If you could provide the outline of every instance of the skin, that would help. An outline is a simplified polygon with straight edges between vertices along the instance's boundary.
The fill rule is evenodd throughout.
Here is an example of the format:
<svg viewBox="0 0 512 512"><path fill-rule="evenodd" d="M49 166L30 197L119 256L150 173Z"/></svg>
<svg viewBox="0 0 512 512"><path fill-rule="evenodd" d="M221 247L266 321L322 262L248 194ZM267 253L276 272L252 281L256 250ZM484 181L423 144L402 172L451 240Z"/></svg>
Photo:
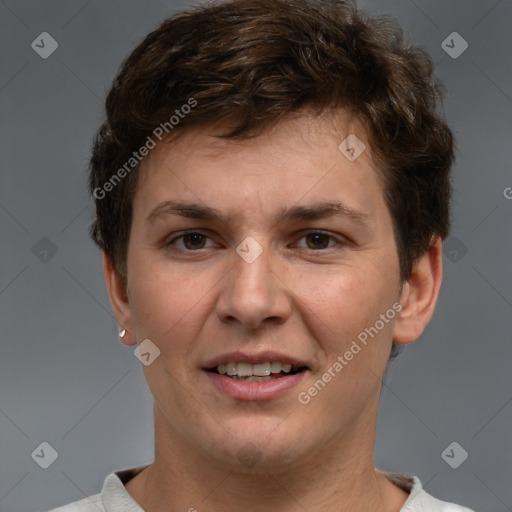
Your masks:
<svg viewBox="0 0 512 512"><path fill-rule="evenodd" d="M373 459L380 390L393 339L402 345L416 340L432 317L442 278L441 242L438 238L418 262L406 284L399 281L399 264L392 224L364 128L355 120L327 115L315 118L306 116L284 120L254 139L238 141L215 139L215 128L189 129L173 144L159 144L144 161L133 205L133 221L128 250L126 288L108 256L103 256L105 276L111 303L120 326L128 331L122 342L132 346L148 338L160 349L160 356L142 369L154 399L155 462L126 485L128 492L147 512L196 510L223 511L245 507L252 511L398 511L409 496L374 468ZM236 400L217 391L201 368L208 359L238 349L251 351L276 350L306 361L309 369L299 385L275 400L253 402ZM311 387L364 329L372 325L398 300L403 308L306 406L298 402L297 394ZM279 208L337 200L367 215L365 224L343 217L275 223L272 217ZM159 203L169 200L189 201L213 207L231 216L226 223L164 214L147 221L147 216ZM353 163L343 156L337 146L352 132L366 144L366 149ZM256 260L247 264L235 249L249 235L264 249ZM260 458L253 467L244 464L236 454L249 443L255 445ZM176 238L188 228L206 236L190 239ZM320 230L335 238L305 236Z"/></svg>

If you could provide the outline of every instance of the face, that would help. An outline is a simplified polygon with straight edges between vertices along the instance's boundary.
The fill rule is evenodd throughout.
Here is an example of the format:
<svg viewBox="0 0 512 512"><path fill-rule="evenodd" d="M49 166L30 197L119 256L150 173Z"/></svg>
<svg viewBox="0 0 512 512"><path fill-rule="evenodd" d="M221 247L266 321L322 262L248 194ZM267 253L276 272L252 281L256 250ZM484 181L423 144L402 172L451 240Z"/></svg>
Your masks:
<svg viewBox="0 0 512 512"><path fill-rule="evenodd" d="M148 339L161 351L153 362L143 368L162 426L169 436L226 468L239 467L246 452L257 453L262 468L281 468L333 446L370 442L377 414L379 394L400 307L399 264L392 223L365 133L359 122L303 117L283 121L270 131L253 139L235 142L218 140L213 130L190 130L174 143L156 147L143 163L133 206L133 221L127 257L127 300L119 323L127 327L133 343ZM338 147L351 132L367 146L361 155L352 162ZM263 374L248 380L240 375L222 375L235 372Z"/></svg>

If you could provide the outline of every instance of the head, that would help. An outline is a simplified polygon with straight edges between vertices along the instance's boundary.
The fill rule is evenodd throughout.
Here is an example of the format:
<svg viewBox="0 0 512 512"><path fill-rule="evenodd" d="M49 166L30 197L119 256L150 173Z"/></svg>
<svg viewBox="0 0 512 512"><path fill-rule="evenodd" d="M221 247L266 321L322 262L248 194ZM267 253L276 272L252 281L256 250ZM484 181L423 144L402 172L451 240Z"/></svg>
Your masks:
<svg viewBox="0 0 512 512"><path fill-rule="evenodd" d="M295 402L297 422L309 406L316 414L333 416L325 431L310 439L309 449L340 431L340 420L327 405L337 403L345 425L354 424L370 403L375 410L379 379L396 348L417 338L433 313L441 278L440 244L449 231L450 171L453 159L453 136L438 112L439 85L432 73L432 61L423 51L404 42L400 29L388 18L367 18L345 2L330 0L232 0L177 13L148 35L125 61L106 99L106 118L94 142L89 185L97 207L91 235L102 251L111 301L120 325L128 330L127 344L136 344L149 337L162 355L144 370L155 401L176 432L186 433L192 417L196 419L195 440L205 436L220 443L242 417L246 428L234 445L241 446L277 428L275 401L251 402L240 408L213 393L204 405L216 402L221 428L203 410L185 402L196 385L208 387L201 366L221 353L239 350L284 350L309 364L304 383L313 384L336 360L336 355L352 350L354 358L313 403ZM340 234L344 251L320 257L304 254L304 247L289 249L299 238L297 229L305 226ZM278 216L279 211L339 200L345 205L343 220L322 225L310 211L290 217ZM175 249L176 234L186 229L204 234L187 239L199 244L200 255L184 255L185 248ZM355 159L347 158L345 140L353 133L366 149ZM235 249L250 236L250 251L262 251L252 262L245 261ZM371 326L377 332L357 353L352 342ZM217 220L196 208L174 207L179 200L219 211ZM369 371L377 380L355 386L363 371ZM282 456L287 445L276 432L276 449ZM293 422L279 429L293 440ZM278 407L293 407L281 396ZM171 421L171 410L186 411ZM355 409L347 400L357 394ZM204 250L204 236L211 240Z"/></svg>

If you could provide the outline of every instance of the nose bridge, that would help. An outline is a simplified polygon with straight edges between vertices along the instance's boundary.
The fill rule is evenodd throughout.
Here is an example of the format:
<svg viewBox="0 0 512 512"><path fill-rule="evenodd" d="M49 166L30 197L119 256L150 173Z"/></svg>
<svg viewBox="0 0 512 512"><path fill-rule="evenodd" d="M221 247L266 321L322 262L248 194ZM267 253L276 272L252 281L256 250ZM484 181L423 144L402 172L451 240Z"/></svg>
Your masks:
<svg viewBox="0 0 512 512"><path fill-rule="evenodd" d="M273 253L268 243L258 242L252 237L247 237L236 249L236 254L233 253L232 270L229 274L217 306L219 318L223 321L232 321L236 320L250 328L255 328L261 323L268 319L284 321L289 314L290 306L286 293L275 274L277 258Z"/></svg>
<svg viewBox="0 0 512 512"><path fill-rule="evenodd" d="M256 292L267 294L271 285L270 281L272 276L270 271L273 257L268 243L263 246L252 237L247 237L236 249L237 256L235 259L234 268L236 275L235 282L237 281L242 287L246 286Z"/></svg>

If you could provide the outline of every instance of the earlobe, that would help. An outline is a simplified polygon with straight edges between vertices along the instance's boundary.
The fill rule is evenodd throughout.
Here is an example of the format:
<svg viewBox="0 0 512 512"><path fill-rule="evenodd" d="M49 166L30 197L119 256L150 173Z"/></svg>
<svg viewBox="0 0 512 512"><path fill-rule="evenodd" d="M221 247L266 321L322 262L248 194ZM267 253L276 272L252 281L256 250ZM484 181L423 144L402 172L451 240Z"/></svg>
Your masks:
<svg viewBox="0 0 512 512"><path fill-rule="evenodd" d="M401 300L402 308L395 323L393 334L393 340L399 344L407 344L415 341L420 336L433 315L437 301L442 280L442 240L438 238L414 265L410 276L402 291Z"/></svg>
<svg viewBox="0 0 512 512"><path fill-rule="evenodd" d="M103 251L102 256L104 276L111 306L117 321L120 331L124 331L123 336L120 337L122 343L128 345L135 345L136 341L133 335L134 332L130 304L127 295L127 290L122 278L114 266L111 257Z"/></svg>

